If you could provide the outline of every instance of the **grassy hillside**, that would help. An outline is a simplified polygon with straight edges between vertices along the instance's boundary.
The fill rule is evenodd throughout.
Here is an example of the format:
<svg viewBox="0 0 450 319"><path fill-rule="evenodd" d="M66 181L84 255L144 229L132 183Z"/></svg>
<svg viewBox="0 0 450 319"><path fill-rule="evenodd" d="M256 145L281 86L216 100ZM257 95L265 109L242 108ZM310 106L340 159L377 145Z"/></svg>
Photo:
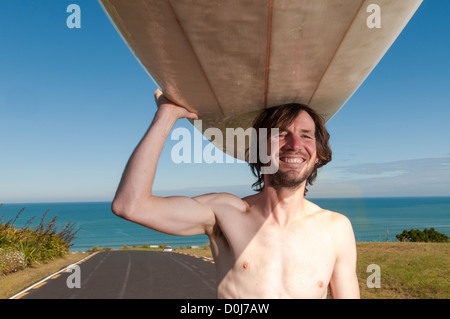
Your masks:
<svg viewBox="0 0 450 319"><path fill-rule="evenodd" d="M433 298L446 299L450 298L450 243L399 243L357 243L358 259L357 270L360 286L361 294L361 298L400 298L405 299L414 298L429 299ZM367 273L367 266L371 264L376 264L380 266L381 274L381 288L368 288L366 282L371 273Z"/></svg>

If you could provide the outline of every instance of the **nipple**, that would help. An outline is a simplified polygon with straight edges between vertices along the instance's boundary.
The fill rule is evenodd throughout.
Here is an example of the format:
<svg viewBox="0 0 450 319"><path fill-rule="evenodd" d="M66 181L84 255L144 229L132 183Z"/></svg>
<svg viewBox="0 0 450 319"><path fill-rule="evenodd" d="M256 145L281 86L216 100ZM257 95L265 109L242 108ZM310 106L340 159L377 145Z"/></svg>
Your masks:
<svg viewBox="0 0 450 319"><path fill-rule="evenodd" d="M243 267L244 270L247 270L248 268L248 263L246 262L244 262L242 267Z"/></svg>
<svg viewBox="0 0 450 319"><path fill-rule="evenodd" d="M322 288L324 284L324 282L323 281L319 281L318 284L319 287Z"/></svg>

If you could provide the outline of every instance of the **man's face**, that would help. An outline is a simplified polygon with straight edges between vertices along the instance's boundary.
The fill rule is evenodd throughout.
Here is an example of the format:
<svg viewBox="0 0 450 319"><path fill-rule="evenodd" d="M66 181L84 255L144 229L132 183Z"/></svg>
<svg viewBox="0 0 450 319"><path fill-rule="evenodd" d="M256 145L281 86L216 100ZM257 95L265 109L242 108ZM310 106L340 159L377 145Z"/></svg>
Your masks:
<svg viewBox="0 0 450 319"><path fill-rule="evenodd" d="M278 137L274 136L272 138L279 138L279 151L273 160L278 162L278 170L275 174L267 175L272 186L278 188L296 188L302 185L311 174L318 160L317 158L315 132L315 123L309 114L305 111L301 111L291 124L284 130L280 129Z"/></svg>

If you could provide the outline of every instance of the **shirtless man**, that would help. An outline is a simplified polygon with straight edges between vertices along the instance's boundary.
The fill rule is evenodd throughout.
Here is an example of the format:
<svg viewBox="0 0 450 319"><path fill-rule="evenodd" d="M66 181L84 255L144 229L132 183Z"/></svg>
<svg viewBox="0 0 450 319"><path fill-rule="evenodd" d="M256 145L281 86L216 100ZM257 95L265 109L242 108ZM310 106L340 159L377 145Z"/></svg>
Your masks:
<svg viewBox="0 0 450 319"><path fill-rule="evenodd" d="M359 298L359 289L356 273L356 247L352 227L348 219L340 214L322 209L304 198L306 186L320 159L317 141L318 133L316 124L308 112L300 111L280 129L280 135L268 138L279 138L278 173L259 175L260 192L242 199L228 193L207 194L192 198L179 196L169 197L159 197L152 195L152 186L159 157L166 139L176 120L180 118L198 119L196 115L169 101L157 89L155 96L158 108L152 123L128 162L112 205L113 212L118 216L161 232L180 236L205 234L209 237L217 271L217 292L219 298L326 298L329 283L333 298ZM325 137L328 146L328 132Z"/></svg>

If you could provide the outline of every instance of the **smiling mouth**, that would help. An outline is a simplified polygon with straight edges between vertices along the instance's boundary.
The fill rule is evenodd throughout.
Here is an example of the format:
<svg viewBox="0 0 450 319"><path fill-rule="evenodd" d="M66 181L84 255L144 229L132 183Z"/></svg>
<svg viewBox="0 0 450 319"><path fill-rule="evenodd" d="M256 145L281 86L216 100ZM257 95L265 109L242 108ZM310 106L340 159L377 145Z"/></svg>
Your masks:
<svg viewBox="0 0 450 319"><path fill-rule="evenodd" d="M302 158L286 157L280 157L280 161L287 163L301 164L302 163L306 161Z"/></svg>

